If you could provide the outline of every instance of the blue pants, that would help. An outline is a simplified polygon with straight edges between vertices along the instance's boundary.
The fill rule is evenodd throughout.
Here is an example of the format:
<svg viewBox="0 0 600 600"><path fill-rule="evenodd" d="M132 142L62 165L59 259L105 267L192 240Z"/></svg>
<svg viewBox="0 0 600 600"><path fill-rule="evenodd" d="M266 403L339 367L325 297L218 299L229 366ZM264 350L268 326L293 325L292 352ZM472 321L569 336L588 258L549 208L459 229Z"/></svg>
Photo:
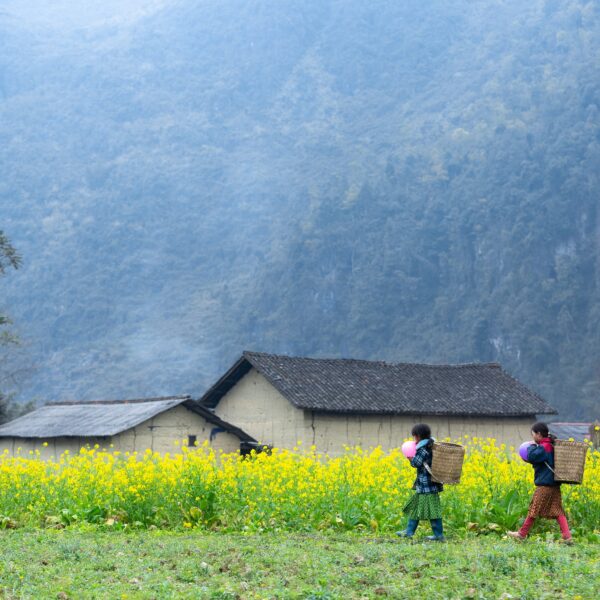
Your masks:
<svg viewBox="0 0 600 600"><path fill-rule="evenodd" d="M432 519L430 521L432 530L435 537L443 537L443 530L442 519ZM409 519L406 531L407 535L413 536L419 524L419 521L414 519Z"/></svg>

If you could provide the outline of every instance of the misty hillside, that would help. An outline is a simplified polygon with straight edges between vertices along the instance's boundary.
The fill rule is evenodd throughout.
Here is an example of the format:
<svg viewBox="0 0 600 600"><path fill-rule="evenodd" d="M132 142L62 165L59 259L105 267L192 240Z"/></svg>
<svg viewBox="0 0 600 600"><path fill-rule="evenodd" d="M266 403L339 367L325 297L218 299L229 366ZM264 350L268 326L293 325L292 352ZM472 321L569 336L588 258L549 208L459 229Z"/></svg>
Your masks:
<svg viewBox="0 0 600 600"><path fill-rule="evenodd" d="M19 399L113 398L201 392L245 349L304 355L429 362L498 361L572 419L598 417L600 389L600 3L581 0L360 1L356 0L168 0L109 2L61 0L50 9L46 2L8 0L0 16L0 227L25 258L22 268L1 280L0 308L11 315L35 368L20 386Z"/></svg>

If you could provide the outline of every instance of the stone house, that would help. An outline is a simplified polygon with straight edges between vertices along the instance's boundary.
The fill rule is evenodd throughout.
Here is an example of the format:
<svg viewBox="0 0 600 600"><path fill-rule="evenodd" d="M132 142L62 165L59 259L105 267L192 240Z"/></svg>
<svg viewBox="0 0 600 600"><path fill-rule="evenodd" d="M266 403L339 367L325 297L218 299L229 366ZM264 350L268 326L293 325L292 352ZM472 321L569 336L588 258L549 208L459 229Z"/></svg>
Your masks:
<svg viewBox="0 0 600 600"><path fill-rule="evenodd" d="M187 396L133 400L82 402L60 402L47 404L32 412L0 426L0 453L7 449L12 454L28 455L29 451L39 450L43 458L60 456L65 450L76 454L82 446L98 444L100 447L125 452L143 452L147 449L162 452L179 452L181 441L190 446L208 440L213 449L228 452L243 450L256 446L256 441L240 429L226 422Z"/></svg>
<svg viewBox="0 0 600 600"><path fill-rule="evenodd" d="M306 446L315 445L319 451L334 454L342 453L344 445L368 447L381 445L385 450L397 447L409 436L412 425L419 422L429 423L436 438L490 437L508 445L517 445L530 438L530 427L539 415L557 413L542 398L505 372L498 364L436 365L380 362L348 359L320 359L292 357L245 351L231 368L205 393L200 402L222 419L236 424L260 443L283 448L293 448L299 440Z"/></svg>

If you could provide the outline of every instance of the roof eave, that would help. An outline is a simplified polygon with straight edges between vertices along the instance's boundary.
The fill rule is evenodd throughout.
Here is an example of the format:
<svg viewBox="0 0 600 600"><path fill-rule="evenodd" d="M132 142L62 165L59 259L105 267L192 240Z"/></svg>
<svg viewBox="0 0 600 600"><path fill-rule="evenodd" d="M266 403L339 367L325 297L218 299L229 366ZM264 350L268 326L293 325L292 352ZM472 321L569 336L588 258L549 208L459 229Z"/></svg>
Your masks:
<svg viewBox="0 0 600 600"><path fill-rule="evenodd" d="M244 375L248 373L252 366L249 360L243 354L226 373L221 377L199 398L198 402L206 407L215 408L224 395L238 383Z"/></svg>
<svg viewBox="0 0 600 600"><path fill-rule="evenodd" d="M184 403L184 406L193 412L203 417L206 421L211 423L238 437L241 441L255 443L259 442L240 428L230 423L223 420L213 413L206 407L195 401L190 400Z"/></svg>
<svg viewBox="0 0 600 600"><path fill-rule="evenodd" d="M456 417L511 417L534 418L538 415L553 414L558 414L553 408L551 412L539 412L535 411L527 412L467 412L437 411L425 410L388 411L380 410L376 411L360 410L347 410L341 409L335 410L322 408L308 407L300 407L303 411L304 410L319 414L369 416L377 415L386 416L433 416Z"/></svg>

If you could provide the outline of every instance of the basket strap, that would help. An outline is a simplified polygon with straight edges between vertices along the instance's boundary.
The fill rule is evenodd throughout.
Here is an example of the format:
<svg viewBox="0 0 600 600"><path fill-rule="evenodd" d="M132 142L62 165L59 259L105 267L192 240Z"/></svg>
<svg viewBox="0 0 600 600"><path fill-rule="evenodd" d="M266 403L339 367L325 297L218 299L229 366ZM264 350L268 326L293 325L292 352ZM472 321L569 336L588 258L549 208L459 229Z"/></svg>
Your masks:
<svg viewBox="0 0 600 600"><path fill-rule="evenodd" d="M441 484L444 485L444 482L441 481L435 478L435 477L433 474L432 470L428 464L427 463L423 463L423 465L432 478L432 482L437 484Z"/></svg>
<svg viewBox="0 0 600 600"><path fill-rule="evenodd" d="M550 469L550 471L554 474L555 474L555 470L546 462L543 463Z"/></svg>

